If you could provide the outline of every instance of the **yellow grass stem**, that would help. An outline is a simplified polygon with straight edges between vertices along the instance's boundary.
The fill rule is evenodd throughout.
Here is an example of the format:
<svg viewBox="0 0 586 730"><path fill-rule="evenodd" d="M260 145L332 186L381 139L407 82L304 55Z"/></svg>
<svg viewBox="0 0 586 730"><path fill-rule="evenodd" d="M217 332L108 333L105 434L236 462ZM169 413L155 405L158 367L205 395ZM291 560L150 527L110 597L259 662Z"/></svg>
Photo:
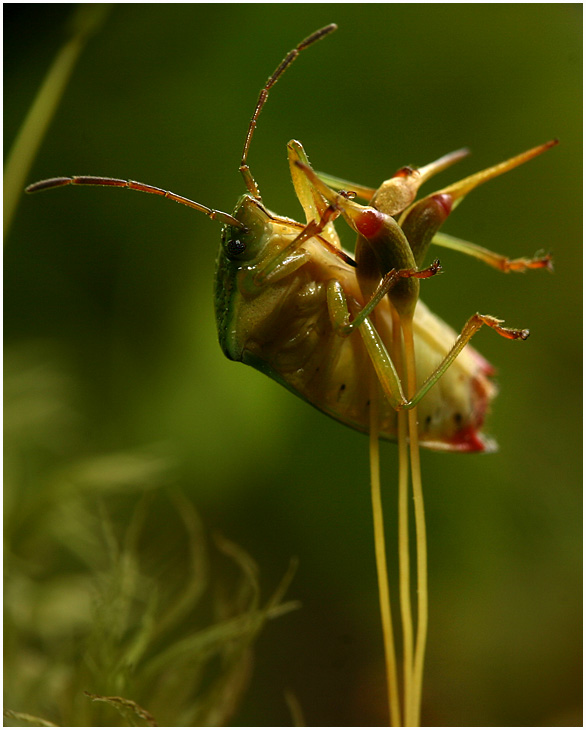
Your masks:
<svg viewBox="0 0 586 730"><path fill-rule="evenodd" d="M30 108L8 155L4 170L4 189L3 193L4 211L4 238L7 233L18 202L23 193L26 177L58 105L62 97L77 60L89 37L98 30L110 9L109 4L86 4L79 7L74 14L71 23L71 35L59 50Z"/></svg>
<svg viewBox="0 0 586 730"><path fill-rule="evenodd" d="M406 722L406 726L419 726L420 720L423 671L428 622L427 554L427 544L419 449L418 432L417 409L413 407L408 414L412 483L415 515L417 570L417 630L413 671L413 697L410 709L404 708L410 722ZM416 372L412 320L402 321L405 346L405 356L407 375L408 397L411 398L416 393Z"/></svg>
<svg viewBox="0 0 586 730"><path fill-rule="evenodd" d="M398 487L398 539L399 561L399 588L403 646L403 673L404 719L406 725L408 710L413 704L413 627L410 580L409 517L409 461L407 435L407 415L403 410L397 413L398 425L398 458L399 464ZM393 319L392 357L400 379L403 380L402 331L399 317L393 307L392 315Z"/></svg>
<svg viewBox="0 0 586 730"><path fill-rule="evenodd" d="M394 727L401 727L401 715L399 697L396 654L394 641L386 553L382 504L381 500L380 477L379 430L378 400L380 396L376 377L373 370L370 389L370 458L371 492L373 514L375 545L375 550L379 595L379 600L383 633L387 682L387 691L390 714L390 724Z"/></svg>

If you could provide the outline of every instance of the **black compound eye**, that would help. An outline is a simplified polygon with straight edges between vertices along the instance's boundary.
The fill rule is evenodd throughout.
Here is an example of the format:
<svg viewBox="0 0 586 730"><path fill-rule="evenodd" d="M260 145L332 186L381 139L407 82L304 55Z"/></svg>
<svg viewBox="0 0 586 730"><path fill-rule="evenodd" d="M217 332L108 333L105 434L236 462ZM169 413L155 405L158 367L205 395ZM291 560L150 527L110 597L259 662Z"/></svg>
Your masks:
<svg viewBox="0 0 586 730"><path fill-rule="evenodd" d="M246 249L246 244L239 239L230 239L226 245L227 252L230 257L235 257L243 253Z"/></svg>

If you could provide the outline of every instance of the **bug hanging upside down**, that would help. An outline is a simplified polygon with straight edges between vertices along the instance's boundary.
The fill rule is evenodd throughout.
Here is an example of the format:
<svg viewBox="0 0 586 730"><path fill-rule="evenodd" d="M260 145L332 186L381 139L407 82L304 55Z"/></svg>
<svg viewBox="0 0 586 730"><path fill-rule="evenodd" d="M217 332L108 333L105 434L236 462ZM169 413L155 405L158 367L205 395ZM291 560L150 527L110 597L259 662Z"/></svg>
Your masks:
<svg viewBox="0 0 586 730"><path fill-rule="evenodd" d="M215 279L215 306L219 340L226 357L253 366L328 415L353 428L370 434L373 495L378 493L378 453L372 448L380 436L399 443L399 551L404 667L402 710L395 666L380 498L373 496L375 540L392 725L418 725L427 619L426 548L418 444L437 450L460 452L494 451L495 443L481 432L485 416L496 393L492 367L468 342L484 324L506 339L527 339L528 330L507 328L493 315L472 314L459 334L428 309L419 298L421 282L442 272L439 261L424 265L431 244L460 251L506 273L553 267L550 255L511 259L440 231L452 211L471 190L544 152L557 143L555 139L417 200L418 189L433 176L466 157L467 149L455 151L419 168L402 167L376 190L314 171L301 144L293 139L288 145L289 171L306 220L300 222L275 214L266 207L248 164L249 150L260 113L273 86L302 51L337 28L332 24L310 35L286 56L262 89L246 135L240 168L246 188L232 215L144 183L105 177L80 176L53 178L29 185L27 192L71 185L94 185L125 188L162 196L202 212L223 225ZM412 479L417 539L418 614L416 642L412 639L409 578L409 546L406 492L408 478ZM343 250L334 225L341 217L358 236L354 255Z"/></svg>
<svg viewBox="0 0 586 730"><path fill-rule="evenodd" d="M512 260L437 230L456 204L474 187L525 162L558 142L552 141L413 202L420 184L468 154L461 149L421 168L402 168L376 190L313 172L301 144L293 139L288 145L290 173L306 218L305 224L272 213L263 204L258 187L246 164L252 129L268 94L262 94L249 131L241 169L250 191L239 200L233 215L214 210L171 192L141 183L104 177L81 176L48 179L28 186L27 192L68 185L98 185L120 187L157 194L199 210L224 223L215 282L216 314L220 344L228 358L252 365L335 419L366 433L368 429L370 400L367 373L372 360L387 397L380 400L380 435L394 441L397 435L397 412L407 404L392 358L393 309L411 305L414 329L421 446L450 451L485 451L494 449L494 443L480 432L489 403L496 394L492 366L466 342L485 323L505 337L526 339L528 331L505 329L494 317L473 318L459 336L419 300L419 280L440 272L439 262L424 272L418 270L431 243L461 251L505 272L551 267L550 255ZM356 260L342 249L333 222L341 213L358 233ZM295 57L290 55L270 79L269 89ZM323 181L342 184L352 190L336 192ZM376 303L377 331L364 314L372 312ZM371 201L369 206L359 206L351 200L356 195ZM374 298L369 295L381 284ZM338 307L340 295L346 300Z"/></svg>

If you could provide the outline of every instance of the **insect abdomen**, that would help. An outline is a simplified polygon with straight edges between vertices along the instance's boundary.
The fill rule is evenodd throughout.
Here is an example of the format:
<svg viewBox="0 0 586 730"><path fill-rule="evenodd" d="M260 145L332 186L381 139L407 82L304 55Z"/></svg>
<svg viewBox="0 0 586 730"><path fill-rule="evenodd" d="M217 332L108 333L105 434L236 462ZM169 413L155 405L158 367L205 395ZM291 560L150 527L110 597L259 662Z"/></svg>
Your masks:
<svg viewBox="0 0 586 730"><path fill-rule="evenodd" d="M347 337L337 336L331 323L326 302L326 285L315 278L315 273L303 266L293 274L253 295L215 297L221 343L225 353L232 359L243 361L268 375L326 414L357 430L368 433L369 425L371 364L358 330ZM489 365L468 346L452 366L418 405L419 434L422 445L435 450L460 451L486 451L494 446L479 433L489 404L497 391L488 379ZM419 302L414 319L418 382L422 384L454 343L457 334ZM395 441L397 434L397 413L385 399L381 391L379 395L380 436ZM377 310L377 326L388 351L391 351L392 326L388 301L382 301ZM220 264L218 281L223 280L223 287L236 286L234 277L226 270L223 278Z"/></svg>

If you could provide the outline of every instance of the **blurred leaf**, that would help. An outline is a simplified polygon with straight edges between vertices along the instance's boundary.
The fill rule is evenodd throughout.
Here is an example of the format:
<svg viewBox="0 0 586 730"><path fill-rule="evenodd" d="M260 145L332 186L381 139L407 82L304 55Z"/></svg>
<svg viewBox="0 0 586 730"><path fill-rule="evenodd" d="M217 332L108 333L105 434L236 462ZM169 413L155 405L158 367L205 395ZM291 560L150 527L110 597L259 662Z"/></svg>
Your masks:
<svg viewBox="0 0 586 730"><path fill-rule="evenodd" d="M9 710L4 710L4 717L22 722L33 724L37 726L44 727L58 727L58 726L42 718L32 715L25 713L17 712Z"/></svg>
<svg viewBox="0 0 586 730"><path fill-rule="evenodd" d="M7 235L18 200L22 196L26 178L36 154L75 66L77 59L89 37L98 31L104 21L111 6L107 4L97 4L87 3L77 8L70 24L71 36L61 47L38 92L9 153L4 172L4 238Z"/></svg>
<svg viewBox="0 0 586 730"><path fill-rule="evenodd" d="M150 713L131 700L120 697L107 697L94 694L87 692L83 693L94 701L100 702L104 702L112 706L128 721L130 725L135 726L136 722L132 722L133 716L143 720L145 725L154 727L158 725Z"/></svg>

